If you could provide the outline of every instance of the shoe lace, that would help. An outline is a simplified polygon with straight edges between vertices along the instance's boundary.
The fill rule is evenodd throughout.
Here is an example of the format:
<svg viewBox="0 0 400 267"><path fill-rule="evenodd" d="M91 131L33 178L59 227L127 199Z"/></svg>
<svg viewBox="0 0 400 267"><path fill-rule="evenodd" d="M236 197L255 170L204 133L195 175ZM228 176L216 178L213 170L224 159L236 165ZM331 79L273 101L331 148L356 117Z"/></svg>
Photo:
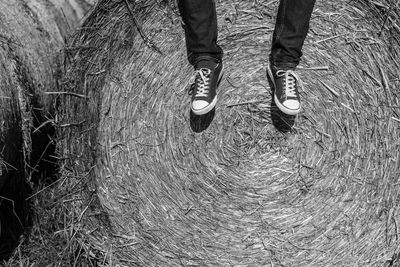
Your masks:
<svg viewBox="0 0 400 267"><path fill-rule="evenodd" d="M285 93L287 97L297 97L296 92L297 94L296 87L296 82L297 80L299 84L302 89L303 89L303 84L299 76L292 70L278 70L275 74L279 77L283 77L284 79Z"/></svg>
<svg viewBox="0 0 400 267"><path fill-rule="evenodd" d="M207 96L209 92L209 85L211 70L207 68L201 68L197 70L196 70L194 74L191 79L190 83L193 84L197 81L197 89L195 93L196 98L197 97L207 97Z"/></svg>

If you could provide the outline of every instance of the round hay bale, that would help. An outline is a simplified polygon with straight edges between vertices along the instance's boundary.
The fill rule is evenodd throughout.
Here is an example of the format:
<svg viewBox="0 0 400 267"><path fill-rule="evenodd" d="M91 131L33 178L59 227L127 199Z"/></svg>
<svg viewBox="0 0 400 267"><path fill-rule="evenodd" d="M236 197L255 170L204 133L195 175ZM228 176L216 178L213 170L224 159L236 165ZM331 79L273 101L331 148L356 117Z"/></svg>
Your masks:
<svg viewBox="0 0 400 267"><path fill-rule="evenodd" d="M49 1L41 0L14 0L0 2L0 136L0 260L6 257L17 243L21 234L29 223L27 197L31 188L27 183L32 177L42 175L49 172L54 160L45 156L53 145L50 143L54 130L51 121L54 114L54 106L50 97L45 94L57 91L63 60L60 52L64 44L64 40L78 24L88 6L84 1L66 0ZM53 162L41 164L42 159Z"/></svg>
<svg viewBox="0 0 400 267"><path fill-rule="evenodd" d="M225 75L219 89L219 100L215 113L201 118L190 115L188 90L192 69L187 62L183 32L175 5L168 1L118 1L103 0L98 2L71 43L72 59L68 69L59 132L63 138L59 145L64 180L72 190L66 190L71 207L76 213L74 232L104 265L128 266L393 266L399 259L399 239L400 109L398 88L400 84L399 51L399 6L368 1L319 1L315 7L301 65L298 70L304 82L302 96L304 109L295 121L280 114L271 102L271 89L265 74L278 1L217 1L220 43L224 49Z"/></svg>

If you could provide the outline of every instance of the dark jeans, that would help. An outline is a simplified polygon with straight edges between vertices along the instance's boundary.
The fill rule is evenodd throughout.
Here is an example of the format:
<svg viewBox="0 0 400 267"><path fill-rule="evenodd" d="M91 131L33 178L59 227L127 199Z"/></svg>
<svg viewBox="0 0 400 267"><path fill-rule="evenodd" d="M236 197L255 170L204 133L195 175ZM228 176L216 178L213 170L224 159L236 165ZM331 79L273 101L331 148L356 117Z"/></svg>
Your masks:
<svg viewBox="0 0 400 267"><path fill-rule="evenodd" d="M211 57L220 60L222 57L223 52L221 48L217 43L218 32L217 27L217 21L215 4L214 0L178 0L178 6L184 23L183 27L185 31L185 35L188 58L189 62L194 65L199 58L204 57Z"/></svg>
<svg viewBox="0 0 400 267"><path fill-rule="evenodd" d="M315 0L280 0L273 38L270 56L270 62L277 66L297 66L302 56L302 50L303 44L308 32L310 19L315 2ZM187 51L189 62L193 64L202 57L211 57L217 59L222 59L223 52L221 48L217 43L218 32L217 29L217 20L214 0L179 0L178 5L184 24Z"/></svg>

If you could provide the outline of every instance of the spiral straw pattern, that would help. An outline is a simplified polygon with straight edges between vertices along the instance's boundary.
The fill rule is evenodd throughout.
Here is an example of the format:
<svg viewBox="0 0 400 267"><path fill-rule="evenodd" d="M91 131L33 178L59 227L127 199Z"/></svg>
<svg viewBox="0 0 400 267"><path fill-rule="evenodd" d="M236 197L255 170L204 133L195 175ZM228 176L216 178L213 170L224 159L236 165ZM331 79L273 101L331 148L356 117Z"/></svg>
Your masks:
<svg viewBox="0 0 400 267"><path fill-rule="evenodd" d="M124 266L381 266L393 264L398 258L399 184L399 130L400 125L399 84L399 32L395 22L398 6L390 9L389 22L384 24L387 6L365 1L317 1L304 49L304 56L298 71L305 85L301 92L303 109L296 119L282 115L272 101L270 84L265 72L278 1L217 1L221 45L224 49L225 76L218 91L219 98L216 111L200 118L189 113L189 79L193 71L187 62L183 32L175 5L167 1L114 2L105 0L99 2L71 43L71 50L75 49L68 70L66 88L72 94L66 96L63 103L60 151L64 160L63 175L83 188L76 203L90 249L101 251L105 263Z"/></svg>

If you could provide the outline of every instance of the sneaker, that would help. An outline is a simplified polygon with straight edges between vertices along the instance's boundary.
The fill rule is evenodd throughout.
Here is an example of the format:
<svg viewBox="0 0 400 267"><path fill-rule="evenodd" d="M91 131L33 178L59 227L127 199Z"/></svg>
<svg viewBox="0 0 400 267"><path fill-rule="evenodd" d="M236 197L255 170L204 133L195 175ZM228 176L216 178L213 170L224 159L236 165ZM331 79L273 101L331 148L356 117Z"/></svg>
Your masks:
<svg viewBox="0 0 400 267"><path fill-rule="evenodd" d="M194 82L191 93L192 97L191 102L191 109L195 115L202 115L206 114L212 110L215 106L217 101L217 95L216 90L220 82L223 75L223 65L221 61L217 62L212 61L208 60L202 60L196 64L194 78Z"/></svg>
<svg viewBox="0 0 400 267"><path fill-rule="evenodd" d="M299 76L295 73L294 69L279 69L273 65L270 65L267 69L268 74L272 81L274 86L274 99L277 106L282 112L288 115L295 115L299 113L301 107L300 102L300 96L297 88L303 86Z"/></svg>

